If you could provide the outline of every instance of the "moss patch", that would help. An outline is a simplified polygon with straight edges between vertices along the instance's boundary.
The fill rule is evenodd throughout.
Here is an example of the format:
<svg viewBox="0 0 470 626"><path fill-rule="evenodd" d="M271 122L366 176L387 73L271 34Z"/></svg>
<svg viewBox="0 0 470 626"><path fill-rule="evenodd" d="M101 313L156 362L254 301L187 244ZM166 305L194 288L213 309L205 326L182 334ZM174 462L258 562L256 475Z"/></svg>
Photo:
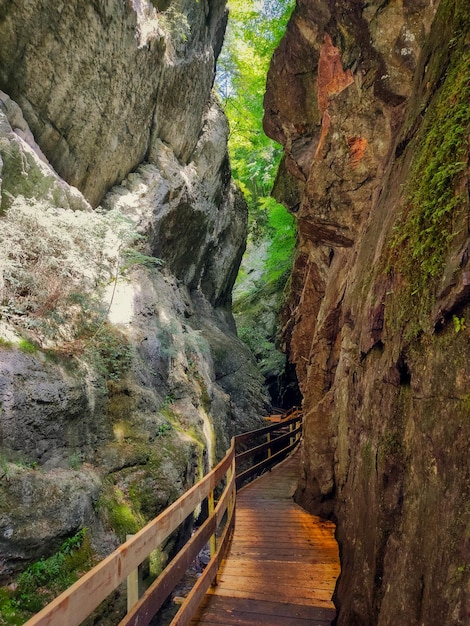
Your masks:
<svg viewBox="0 0 470 626"><path fill-rule="evenodd" d="M126 496L123 491L114 485L108 485L105 489L99 503L100 510L104 511L109 525L114 531L121 541L126 541L126 535L135 533L144 526L145 521L142 515L135 508L132 503Z"/></svg>
<svg viewBox="0 0 470 626"><path fill-rule="evenodd" d="M452 51L445 73L436 81L438 87L428 107L419 135L413 148L414 153L408 185L406 191L404 209L395 226L395 233L390 244L389 265L395 277L394 307L389 308L388 322L395 328L405 329L405 336L409 339L417 335L422 328L426 329L427 319L434 303L437 284L443 273L446 257L462 223L462 217L467 208L467 194L463 180L468 164L468 138L470 131L470 50L465 34L470 30L470 11L460 2L455 3L445 0L439 7L438 23L445 19L453 19L455 37L446 43ZM436 65L431 59L430 65Z"/></svg>
<svg viewBox="0 0 470 626"><path fill-rule="evenodd" d="M22 624L33 614L38 612L56 596L70 586L87 570L93 565L93 554L87 529L82 529L74 536L66 540L55 554L46 559L42 559L31 565L18 577L16 590L9 588L0 588L0 625Z"/></svg>

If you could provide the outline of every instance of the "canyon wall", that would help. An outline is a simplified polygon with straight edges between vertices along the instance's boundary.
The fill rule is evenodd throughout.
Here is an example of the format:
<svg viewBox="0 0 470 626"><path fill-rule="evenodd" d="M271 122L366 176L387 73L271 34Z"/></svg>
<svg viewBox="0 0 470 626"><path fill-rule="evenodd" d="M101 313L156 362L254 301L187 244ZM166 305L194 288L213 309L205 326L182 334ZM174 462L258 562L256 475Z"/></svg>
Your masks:
<svg viewBox="0 0 470 626"><path fill-rule="evenodd" d="M178 497L224 454L233 434L259 425L266 403L262 381L249 351L237 338L231 311L231 292L246 241L247 211L245 202L232 181L227 152L228 123L211 94L216 59L221 47L227 16L224 0L171 2L125 1L24 2L0 2L0 481L0 580L7 581L33 559L52 554L63 540L86 526L97 554L104 555Z"/></svg>
<svg viewBox="0 0 470 626"><path fill-rule="evenodd" d="M335 594L339 626L434 625L464 626L470 620L469 421L470 392L469 257L470 10L465 0L371 1L298 0L285 36L273 57L268 77L264 125L267 133L285 147L274 193L297 218L299 242L283 324L284 345L296 367L304 401L305 425L301 475L296 497L309 510L335 519L343 569Z"/></svg>

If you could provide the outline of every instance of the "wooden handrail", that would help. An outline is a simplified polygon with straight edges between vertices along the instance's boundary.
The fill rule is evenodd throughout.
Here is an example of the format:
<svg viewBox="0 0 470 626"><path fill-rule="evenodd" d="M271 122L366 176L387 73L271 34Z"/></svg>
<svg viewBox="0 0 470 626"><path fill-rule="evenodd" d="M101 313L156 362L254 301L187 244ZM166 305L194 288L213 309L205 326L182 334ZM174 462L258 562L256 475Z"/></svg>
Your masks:
<svg viewBox="0 0 470 626"><path fill-rule="evenodd" d="M295 449L298 444L298 440L293 443L291 443L286 447L260 462L237 475L236 482L237 490L241 487L246 480L255 476L260 475L262 471L271 467L285 458L287 454Z"/></svg>
<svg viewBox="0 0 470 626"><path fill-rule="evenodd" d="M302 414L302 409L297 406L293 406L289 410L285 411L280 409L274 414L264 417L265 420L274 423L281 423L288 419Z"/></svg>
<svg viewBox="0 0 470 626"><path fill-rule="evenodd" d="M230 500L235 494L235 486L234 473L232 468L231 475L214 511L204 523L143 595L139 601L120 623L119 626L142 626L148 624L160 608L184 575L191 564L217 530L228 507ZM208 589L212 581L209 579L206 590ZM221 550L216 549L215 553Z"/></svg>
<svg viewBox="0 0 470 626"><path fill-rule="evenodd" d="M235 436L226 455L216 467L158 516L29 620L25 626L77 626L97 608L102 601L142 564L144 560L168 538L196 509L205 500L214 502L214 490L225 480L225 485L216 505L209 505L209 515L203 524L170 562L160 575L129 610L119 626L144 626L148 624L182 578L203 547L209 542L211 546L211 559L170 625L183 626L188 624L199 603L216 577L218 568L231 538L234 522L236 488L248 479L281 460L299 443L302 425L302 415L296 413L294 417L275 424ZM257 456L255 465L236 474L236 464ZM256 446L235 455L236 446L247 443L251 439L255 440ZM260 461L258 457L267 451L267 458ZM259 438L266 435L267 441L260 444ZM217 532L223 523L223 528L217 540Z"/></svg>
<svg viewBox="0 0 470 626"><path fill-rule="evenodd" d="M86 574L27 622L27 626L36 626L57 625L78 626L109 594L157 548L161 545L215 488L233 464L234 448L233 444L224 459L209 473L158 516Z"/></svg>
<svg viewBox="0 0 470 626"><path fill-rule="evenodd" d="M234 506L229 514L229 518L219 542L219 548L211 558L209 563L198 580L196 584L182 605L177 614L169 626L187 626L210 586L216 578L222 559L226 552L230 542L235 522L235 506ZM235 479L235 472L232 477ZM235 498L232 503L235 504Z"/></svg>
<svg viewBox="0 0 470 626"><path fill-rule="evenodd" d="M249 449L236 455L237 462L239 462L266 450L270 447L272 447L275 442L280 443L286 440L291 436L293 432L298 433L301 427L299 424L294 431L290 431L275 438L270 438L269 441ZM265 428L259 430L266 434L281 430L279 424ZM296 424L299 420L293 419L282 425L283 427L292 424ZM236 442L237 438L235 438Z"/></svg>
<svg viewBox="0 0 470 626"><path fill-rule="evenodd" d="M259 441L260 436L267 435L267 441L236 454L236 460L237 470L236 483L237 489L242 486L245 481L259 474L264 470L270 468L278 462L282 460L287 454L295 448L300 440L302 428L302 413L295 411L296 415L279 423L276 423L247 433L243 433L235 437L235 447L238 444L244 444L251 439ZM249 467L239 471L238 470L240 464L248 459L259 456L263 451L267 451L267 458L260 461L258 457L257 462ZM289 440L289 444L279 449L279 445ZM273 437L272 434L278 434Z"/></svg>
<svg viewBox="0 0 470 626"><path fill-rule="evenodd" d="M255 438L258 438L263 435L274 431L279 430L280 427L278 423L266 426L265 426L255 430L239 434L234 437L236 445L240 444ZM292 422L287 421L282 423L283 426ZM295 417L292 421L297 421Z"/></svg>

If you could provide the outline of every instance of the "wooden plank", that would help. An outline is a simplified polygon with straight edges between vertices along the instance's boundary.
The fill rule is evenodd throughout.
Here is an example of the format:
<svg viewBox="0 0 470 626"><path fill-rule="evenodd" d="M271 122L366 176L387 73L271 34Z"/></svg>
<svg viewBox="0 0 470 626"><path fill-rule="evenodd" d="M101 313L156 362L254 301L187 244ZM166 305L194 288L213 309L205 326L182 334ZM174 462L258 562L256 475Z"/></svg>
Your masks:
<svg viewBox="0 0 470 626"><path fill-rule="evenodd" d="M235 539L233 545L234 552L241 551L245 553L268 552L272 552L275 560L277 553L282 554L290 551L292 555L299 556L306 554L311 554L312 548L318 547L315 557L317 560L323 557L328 558L337 554L337 547L333 545L329 548L325 546L320 547L320 543L310 543L301 539L293 541L289 543L281 542L276 545L273 538L271 542L267 539L256 543Z"/></svg>
<svg viewBox="0 0 470 626"><path fill-rule="evenodd" d="M268 563L263 569L262 565L257 572L250 562L246 565L250 567L245 567L241 570L231 564L231 560L226 562L223 569L220 573L220 581L228 581L232 578L239 578L242 570L244 584L249 585L252 587L261 584L266 588L281 583L295 583L301 586L310 586L317 583L322 587L327 588L331 588L331 580L334 584L339 573L339 569L334 563L329 567L322 563L311 566L307 563L300 569L293 563L283 564L281 561L276 563L278 571L273 571L273 562Z"/></svg>
<svg viewBox="0 0 470 626"><path fill-rule="evenodd" d="M254 541L248 537L236 538L233 545L239 548L250 547L263 547L272 546L277 541L276 547L281 548L285 546L288 547L309 549L316 546L320 555L322 553L327 554L332 550L337 551L337 544L326 538L323 542L320 536L309 540L308 535L299 533L299 536L291 537L291 540L280 538L280 534L276 535L274 533ZM282 533L281 528L279 533Z"/></svg>
<svg viewBox="0 0 470 626"><path fill-rule="evenodd" d="M336 545L334 540L317 533L310 537L307 529L303 529L297 534L290 532L284 536L281 524L278 528L278 533L273 532L265 534L261 534L259 528L251 535L245 535L237 537L236 541L241 544L246 544L259 545L266 542L272 546L273 539L277 539L277 545L293 545L297 542L305 546L318 544L319 547L325 546L326 548Z"/></svg>
<svg viewBox="0 0 470 626"><path fill-rule="evenodd" d="M303 605L299 606L273 601L265 601L224 597L222 598L215 595L210 595L200 607L200 612L208 610L209 606L215 610L220 611L224 610L228 613L237 612L248 616L255 615L263 615L270 616L272 625L275 623L273 618L282 617L296 617L302 620L311 620L330 621L336 616L336 611L332 608L323 608Z"/></svg>
<svg viewBox="0 0 470 626"><path fill-rule="evenodd" d="M263 560L259 561L259 571L262 572L271 570L271 573L274 568L279 568L281 572L291 567L297 570L298 560L292 560L266 559ZM333 559L325 560L311 559L301 567L307 571L311 571L310 568L316 568L329 571L336 575L340 571L340 567L336 558L331 558ZM251 563L245 558L238 558L231 552L230 557L230 561L227 565L227 568L233 568L233 570L239 570L242 566L245 570L244 564ZM282 579L282 574L278 576ZM277 577L277 571L275 575Z"/></svg>
<svg viewBox="0 0 470 626"><path fill-rule="evenodd" d="M286 560L290 553L292 558L289 560L296 560L305 556L311 555L313 562L319 562L323 559L327 562L332 558L336 558L337 554L337 547L332 545L329 549L323 548L321 552L315 550L315 545L293 544L290 545L282 544L275 545L271 544L257 544L243 543L235 539L232 547L233 553L245 556L249 554L266 554L273 553L273 561L280 560Z"/></svg>
<svg viewBox="0 0 470 626"><path fill-rule="evenodd" d="M199 610L199 615L204 611L205 616L212 610L228 614L237 613L243 615L250 619L252 615L263 615L269 617L272 625L275 622L273 618L284 617L295 617L300 620L310 620L310 625L315 620L323 621L328 623L336 616L336 611L331 608L325 608L301 605L297 606L280 602L263 600L254 600L247 598L238 598L220 597L212 595L202 604ZM192 623L197 623L198 615Z"/></svg>
<svg viewBox="0 0 470 626"><path fill-rule="evenodd" d="M270 572L272 578L284 580L297 574L302 575L296 566L297 560L295 559L290 560L278 559L266 560L257 564L254 561L242 558L233 557L233 552L231 549L230 560L224 563L224 569L228 574L239 571L244 563L243 572L245 577L255 576L260 573L265 572ZM335 574L341 569L336 559L325 559L325 561L316 558L312 558L302 566L302 572L306 575L313 576L327 574Z"/></svg>
<svg viewBox="0 0 470 626"><path fill-rule="evenodd" d="M245 591L248 598L252 592L258 591L275 595L279 589L285 586L295 584L297 597L303 596L305 591L307 598L312 588L323 591L325 590L329 591L329 600L331 596L332 583L335 584L337 576L325 575L321 574L314 577L299 576L296 578L271 578L267 571L264 576L255 577L253 576L246 576L242 569L243 574L230 574L225 571L219 575L218 582L228 589L236 589L240 591ZM289 597L292 595L289 589Z"/></svg>
<svg viewBox="0 0 470 626"><path fill-rule="evenodd" d="M213 590L209 590L208 594L216 594L220 597L226 596L236 598L248 598L256 600L272 600L274 596L279 602L288 604L312 606L311 605L329 608L334 608L331 601L332 589L327 590L323 589L311 589L309 594L304 590L299 590L295 587L294 589L281 589L279 585L274 595L271 590L266 591L260 590L251 590L232 588L220 584Z"/></svg>
<svg viewBox="0 0 470 626"><path fill-rule="evenodd" d="M214 609L206 611L204 623L208 626L273 626L273 617L269 615L258 614L250 616L245 613L241 613L237 611L230 613L224 610L215 611ZM296 617L285 617L275 616L275 626L330 626L331 621L303 619Z"/></svg>
<svg viewBox="0 0 470 626"><path fill-rule="evenodd" d="M282 467L260 477L239 491L237 498L236 526L231 548L219 571L217 587L210 589L192 625L217 626L295 626L328 626L336 613L331 599L340 570L337 544L334 538L334 524L309 514L293 502L292 496L295 489L298 461L292 457L282 463Z"/></svg>
<svg viewBox="0 0 470 626"><path fill-rule="evenodd" d="M243 556L244 559L253 558L260 561L269 561L271 562L276 561L295 562L302 566L305 562L323 563L325 564L337 562L337 557L331 557L328 559L315 557L309 558L307 553L300 555L290 555L285 552L276 558L272 550L268 552L254 551L249 552L249 551L242 552L238 551L236 554L238 557Z"/></svg>
<svg viewBox="0 0 470 626"><path fill-rule="evenodd" d="M321 546L336 545L334 538L329 537L327 533L319 533L316 529L312 529L312 533L308 534L308 529L300 529L299 533L293 534L291 530L285 537L282 535L284 529L282 524L279 524L277 537L275 532L269 532L266 534L261 534L259 527L253 530L253 538L248 533L236 538L241 542L256 544L264 540L269 541L276 537L279 543L285 543L289 545L291 542L295 542L296 538L300 537L304 542L304 540L313 545L317 544ZM292 524L302 522L299 518L292 518L286 522ZM245 528L239 532L244 533L246 532Z"/></svg>

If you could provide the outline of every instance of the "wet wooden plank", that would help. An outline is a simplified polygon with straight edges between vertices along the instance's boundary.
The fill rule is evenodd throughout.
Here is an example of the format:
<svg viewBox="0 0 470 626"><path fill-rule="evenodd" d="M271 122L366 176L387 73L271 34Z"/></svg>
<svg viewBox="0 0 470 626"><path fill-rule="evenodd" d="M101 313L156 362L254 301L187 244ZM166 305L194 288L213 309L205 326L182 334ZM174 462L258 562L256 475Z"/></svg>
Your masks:
<svg viewBox="0 0 470 626"><path fill-rule="evenodd" d="M298 472L299 455L295 454L279 466L238 492L235 533L230 550L219 571L218 585L209 592L191 623L210 626L260 626L264 625L289 626L328 626L336 613L331 599L340 570L337 544L334 538L334 527L332 523L311 515L294 503L292 497L296 487Z"/></svg>
<svg viewBox="0 0 470 626"><path fill-rule="evenodd" d="M214 593L220 597L239 598L249 598L254 600L269 601L276 597L281 603L288 604L292 603L296 606L311 606L313 602L315 606L325 608L331 608L331 590L321 590L313 588L308 590L300 589L296 586L289 589L282 589L278 588L273 594L273 590L256 590L236 587L231 588L223 585Z"/></svg>

